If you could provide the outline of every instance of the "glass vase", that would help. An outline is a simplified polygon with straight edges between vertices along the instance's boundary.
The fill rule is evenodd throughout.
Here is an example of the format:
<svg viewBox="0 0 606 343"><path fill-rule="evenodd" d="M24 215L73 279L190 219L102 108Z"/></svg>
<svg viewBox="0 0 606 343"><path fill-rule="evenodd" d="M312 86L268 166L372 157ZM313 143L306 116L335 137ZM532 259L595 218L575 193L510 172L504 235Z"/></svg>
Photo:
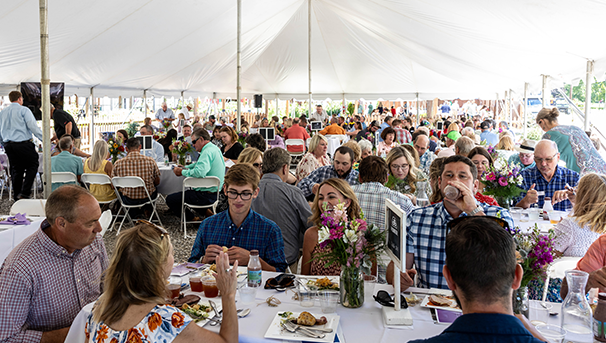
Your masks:
<svg viewBox="0 0 606 343"><path fill-rule="evenodd" d="M509 209L512 207L511 202L512 202L512 198L509 197L495 196L495 199L499 205L501 207L505 209Z"/></svg>
<svg viewBox="0 0 606 343"><path fill-rule="evenodd" d="M521 314L528 318L529 318L529 296L528 289L525 285L525 287L521 287L514 291L512 297L512 302L513 310L514 314Z"/></svg>
<svg viewBox="0 0 606 343"><path fill-rule="evenodd" d="M576 270L569 270L565 272L568 289L567 295L562 304L561 326L568 331L566 339L575 342L592 342L593 338L592 326L593 322L592 311L587 299L585 289L589 274L585 272Z"/></svg>
<svg viewBox="0 0 606 343"><path fill-rule="evenodd" d="M186 161L185 163L186 158L185 155L179 155L178 158L178 165L185 166Z"/></svg>
<svg viewBox="0 0 606 343"><path fill-rule="evenodd" d="M362 306L364 302L364 280L362 272L360 268L352 267L343 267L340 276L340 291L341 303L344 307L353 308L358 308Z"/></svg>

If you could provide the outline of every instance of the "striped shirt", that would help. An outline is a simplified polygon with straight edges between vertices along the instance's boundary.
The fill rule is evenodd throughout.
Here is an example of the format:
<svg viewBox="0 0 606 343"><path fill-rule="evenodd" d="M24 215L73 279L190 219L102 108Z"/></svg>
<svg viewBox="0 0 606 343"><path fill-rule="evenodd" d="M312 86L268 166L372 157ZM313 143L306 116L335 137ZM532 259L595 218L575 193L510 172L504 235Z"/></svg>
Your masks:
<svg viewBox="0 0 606 343"><path fill-rule="evenodd" d="M98 234L95 240L88 246L70 254L62 247L49 238L44 230L50 226L46 220L41 223L41 228L22 242L9 254L0 270L0 342L39 342L43 332L69 327L82 307L97 299L101 292L101 275L108 265L108 258L102 237Z"/></svg>
<svg viewBox="0 0 606 343"><path fill-rule="evenodd" d="M154 193L156 189L154 182L155 179L160 177L160 172L157 163L152 158L144 156L137 151L132 151L127 154L127 156L117 161L112 171L113 177L137 176L143 180L150 195ZM141 187L137 188L123 188L119 191L130 199L142 199L147 197L145 190Z"/></svg>

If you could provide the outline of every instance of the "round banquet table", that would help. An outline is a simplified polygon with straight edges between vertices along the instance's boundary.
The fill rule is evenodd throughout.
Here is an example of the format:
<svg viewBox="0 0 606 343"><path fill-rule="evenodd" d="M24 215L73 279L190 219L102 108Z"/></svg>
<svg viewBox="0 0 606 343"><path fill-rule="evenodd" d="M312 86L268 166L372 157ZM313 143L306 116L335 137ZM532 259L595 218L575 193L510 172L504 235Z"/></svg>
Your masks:
<svg viewBox="0 0 606 343"><path fill-rule="evenodd" d="M440 334L448 326L434 323L429 309L417 305L409 308L413 319L413 326L387 327L383 324L381 305L367 298L362 307L357 309L350 309L337 305L336 313L340 318L337 334L340 342L356 343L377 342L385 343L410 341L414 339L427 338ZM301 307L298 301L292 299L293 291L279 292L260 288L256 296L256 306L246 306L251 308L251 313L247 317L239 319L239 342L281 342L271 339L263 338L270 324L278 312L290 311L295 312L308 311L315 315L323 315L321 310L317 303L312 307ZM86 320L92 309L92 303L83 308L74 321L65 342L70 343L80 343L84 341L84 327ZM269 307L264 300L273 295L282 302L277 307ZM416 288L409 288L405 293L418 293L418 297L424 297L429 290ZM376 284L374 292L384 289L393 294L393 287L388 285ZM548 324L559 324L561 319L559 315L549 317ZM274 277L280 273L263 272L263 285L267 278ZM218 332L220 327L207 325L204 327L214 332ZM561 304L553 304L553 310L560 312ZM246 307L236 303L238 309ZM214 302L220 302L220 298L214 298ZM239 293L236 298L237 303L239 299ZM202 296L202 300L208 299ZM192 292L188 290L186 294Z"/></svg>
<svg viewBox="0 0 606 343"><path fill-rule="evenodd" d="M29 225L6 225L0 224L0 264L2 264L11 251L26 238L35 232L41 226L41 222L46 218L42 217L38 219L33 219ZM8 215L4 215L1 217L8 217Z"/></svg>
<svg viewBox="0 0 606 343"><path fill-rule="evenodd" d="M167 166L163 163L158 163L158 167L160 171L160 183L156 188L159 194L166 195L182 191L184 176L176 176L171 168L171 165Z"/></svg>

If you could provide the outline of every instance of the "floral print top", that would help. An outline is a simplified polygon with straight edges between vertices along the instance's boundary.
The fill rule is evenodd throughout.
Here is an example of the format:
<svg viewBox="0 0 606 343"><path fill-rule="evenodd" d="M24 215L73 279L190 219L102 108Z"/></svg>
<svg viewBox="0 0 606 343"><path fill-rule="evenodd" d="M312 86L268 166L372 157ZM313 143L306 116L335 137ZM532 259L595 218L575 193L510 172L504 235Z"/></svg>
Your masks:
<svg viewBox="0 0 606 343"><path fill-rule="evenodd" d="M303 157L299 164L297 165L296 172L297 181L300 181L320 167L325 166L330 164L329 158L325 155L318 159L311 153L307 152Z"/></svg>
<svg viewBox="0 0 606 343"><path fill-rule="evenodd" d="M159 305L154 307L150 313L138 324L132 328L124 331L114 331L103 322L97 323L93 320L92 313L89 317L85 326L86 342L95 343L146 343L159 342L168 343L173 341L179 333L183 331L192 320L191 318L173 306L169 305Z"/></svg>

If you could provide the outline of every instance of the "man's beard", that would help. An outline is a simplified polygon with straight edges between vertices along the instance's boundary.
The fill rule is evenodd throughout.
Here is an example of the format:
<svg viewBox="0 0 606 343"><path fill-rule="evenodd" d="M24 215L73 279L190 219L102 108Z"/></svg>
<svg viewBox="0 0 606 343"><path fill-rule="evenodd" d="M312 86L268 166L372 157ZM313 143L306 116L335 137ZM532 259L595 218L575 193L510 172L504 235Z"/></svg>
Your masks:
<svg viewBox="0 0 606 343"><path fill-rule="evenodd" d="M350 173L351 172L351 168L346 171L346 172L341 175L340 176L338 171L337 170L337 175L338 175L340 179L344 179L347 178L347 177Z"/></svg>

